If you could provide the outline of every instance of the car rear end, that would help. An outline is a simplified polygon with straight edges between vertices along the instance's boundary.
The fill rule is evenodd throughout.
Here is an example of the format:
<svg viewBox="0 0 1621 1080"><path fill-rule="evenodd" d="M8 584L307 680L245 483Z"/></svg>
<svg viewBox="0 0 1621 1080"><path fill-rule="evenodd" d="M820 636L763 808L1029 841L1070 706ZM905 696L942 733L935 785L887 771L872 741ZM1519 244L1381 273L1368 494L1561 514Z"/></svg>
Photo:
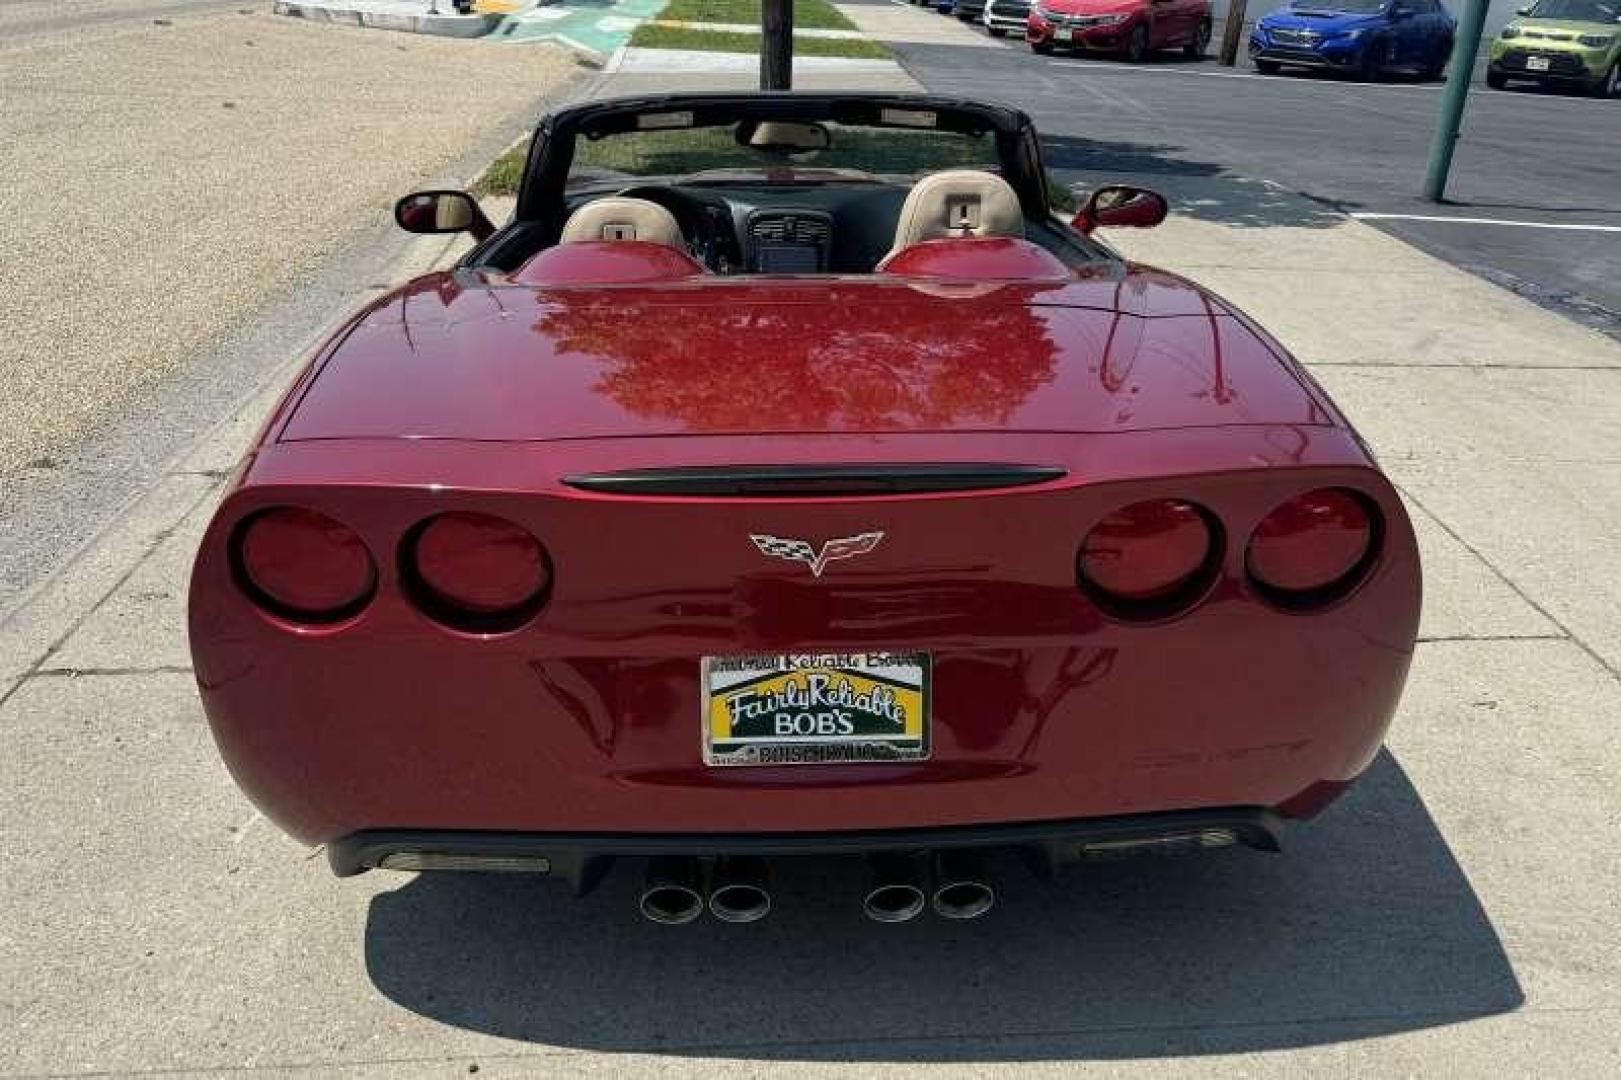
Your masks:
<svg viewBox="0 0 1621 1080"><path fill-rule="evenodd" d="M839 468L804 483L737 489L736 459L780 460L791 448L767 441L705 448L726 463L698 467L673 494L638 482L625 448L580 446L561 463L543 447L458 446L447 466L440 447L352 445L282 448L262 456L222 509L203 544L193 588L192 636L207 713L234 775L267 815L304 841L328 844L343 873L404 856L478 854L491 840L563 868L588 855L758 849L762 837L786 849L848 846L840 834L886 832L901 846L919 846L931 830L956 829L959 843L1018 824L1083 845L1121 827L1152 837L1185 834L1187 822L1267 845L1274 816L1311 813L1369 764L1398 700L1416 622L1417 565L1406 517L1391 487L1371 466L1332 461L1354 451L1323 432L1325 463L1248 468L1294 434L1265 430L1181 439L1209 470L1122 476L1105 463L1151 449L1140 434L1022 440L1015 461L1001 438L886 447L859 483L894 492L838 494ZM907 714L895 740L872 726L839 727L861 703L754 698L794 722L750 729L716 719L736 677L820 655L845 675L874 675L907 691ZM908 492L896 458L1052 469L1061 476L1001 488ZM877 543L821 566L756 538L825 544L880 533ZM872 459L868 441L823 446L828 461Z"/></svg>
<svg viewBox="0 0 1621 1080"><path fill-rule="evenodd" d="M260 810L350 874L372 867L535 870L587 887L616 856L642 856L685 897L695 861L842 851L886 859L899 896L916 858L1016 847L1052 866L1125 852L1243 843L1274 848L1285 820L1315 814L1370 764L1399 699L1416 633L1420 580L1412 532L1397 494L1320 392L1247 323L1172 276L1134 270L1126 278L1029 289L894 282L811 291L795 280L604 290L461 289L447 276L415 282L345 330L290 395L208 528L193 571L189 634L204 707L227 766Z"/></svg>

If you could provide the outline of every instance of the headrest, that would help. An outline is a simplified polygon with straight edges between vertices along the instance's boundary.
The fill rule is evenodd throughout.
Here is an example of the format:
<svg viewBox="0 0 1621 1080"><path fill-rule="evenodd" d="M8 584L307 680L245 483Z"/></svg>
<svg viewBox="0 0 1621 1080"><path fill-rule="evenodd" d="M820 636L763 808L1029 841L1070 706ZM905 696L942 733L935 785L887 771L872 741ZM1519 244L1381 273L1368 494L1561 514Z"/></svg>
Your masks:
<svg viewBox="0 0 1621 1080"><path fill-rule="evenodd" d="M924 240L958 237L1000 237L1023 238L1025 234L1023 214L1017 195L1007 182L993 173L965 169L943 171L925 176L915 184L904 202L898 220L892 251L898 251Z"/></svg>
<svg viewBox="0 0 1621 1080"><path fill-rule="evenodd" d="M570 216L562 231L560 242L631 240L660 244L685 250L685 242L675 217L667 208L648 200L615 196L597 199L582 206Z"/></svg>

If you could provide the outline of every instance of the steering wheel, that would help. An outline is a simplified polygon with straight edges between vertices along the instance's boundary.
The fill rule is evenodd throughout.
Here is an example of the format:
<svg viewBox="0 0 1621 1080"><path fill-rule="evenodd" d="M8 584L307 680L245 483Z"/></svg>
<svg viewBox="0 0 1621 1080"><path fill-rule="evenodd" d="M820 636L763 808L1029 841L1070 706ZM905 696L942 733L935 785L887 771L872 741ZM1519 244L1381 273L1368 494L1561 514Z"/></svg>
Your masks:
<svg viewBox="0 0 1621 1080"><path fill-rule="evenodd" d="M694 257L713 271L723 273L742 262L735 235L728 229L723 233L717 226L716 217L719 212L730 222L730 208L722 210L673 186L650 184L630 186L615 193L619 197L643 199L664 207L674 216Z"/></svg>

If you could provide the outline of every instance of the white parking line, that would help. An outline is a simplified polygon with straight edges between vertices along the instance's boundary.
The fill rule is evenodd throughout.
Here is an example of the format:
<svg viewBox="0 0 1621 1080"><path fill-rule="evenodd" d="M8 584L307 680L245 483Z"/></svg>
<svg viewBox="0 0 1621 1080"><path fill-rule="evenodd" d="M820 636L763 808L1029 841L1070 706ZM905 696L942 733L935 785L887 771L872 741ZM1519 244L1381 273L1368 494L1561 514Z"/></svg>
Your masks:
<svg viewBox="0 0 1621 1080"><path fill-rule="evenodd" d="M1352 212L1348 216L1361 220L1397 220L1497 226L1509 226L1568 231L1584 231L1604 233L1621 233L1621 225L1603 225L1554 222L1539 222L1518 220L1438 215L1423 215L1370 212Z"/></svg>

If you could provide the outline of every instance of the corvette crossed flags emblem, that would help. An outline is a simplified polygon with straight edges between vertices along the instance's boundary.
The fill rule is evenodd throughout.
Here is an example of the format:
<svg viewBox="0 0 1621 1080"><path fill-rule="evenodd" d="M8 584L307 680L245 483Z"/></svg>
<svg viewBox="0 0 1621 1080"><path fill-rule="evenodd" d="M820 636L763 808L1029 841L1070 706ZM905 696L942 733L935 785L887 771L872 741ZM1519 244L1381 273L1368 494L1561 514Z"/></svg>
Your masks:
<svg viewBox="0 0 1621 1080"><path fill-rule="evenodd" d="M784 538L761 534L751 534L750 538L762 554L787 560L805 562L809 566L814 577L819 577L828 564L835 560L851 558L872 551L886 535L880 530L847 537L828 539L818 552L809 542L800 539Z"/></svg>

